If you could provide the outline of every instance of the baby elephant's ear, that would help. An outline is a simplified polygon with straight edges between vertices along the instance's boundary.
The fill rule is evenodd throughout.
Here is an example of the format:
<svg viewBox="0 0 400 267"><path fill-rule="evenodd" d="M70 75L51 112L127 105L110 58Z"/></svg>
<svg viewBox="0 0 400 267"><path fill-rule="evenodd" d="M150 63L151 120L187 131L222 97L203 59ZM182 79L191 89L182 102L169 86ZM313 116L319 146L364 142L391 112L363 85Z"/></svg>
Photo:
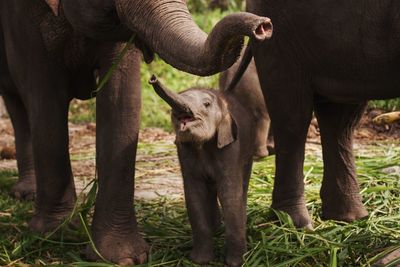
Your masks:
<svg viewBox="0 0 400 267"><path fill-rule="evenodd" d="M220 149L230 144L236 140L237 138L237 126L235 120L229 115L231 114L226 114L222 120L217 130L218 132L218 141L217 139L218 144L217 144L219 149Z"/></svg>
<svg viewBox="0 0 400 267"><path fill-rule="evenodd" d="M48 4L55 16L58 16L59 12L59 0L45 0L47 4Z"/></svg>

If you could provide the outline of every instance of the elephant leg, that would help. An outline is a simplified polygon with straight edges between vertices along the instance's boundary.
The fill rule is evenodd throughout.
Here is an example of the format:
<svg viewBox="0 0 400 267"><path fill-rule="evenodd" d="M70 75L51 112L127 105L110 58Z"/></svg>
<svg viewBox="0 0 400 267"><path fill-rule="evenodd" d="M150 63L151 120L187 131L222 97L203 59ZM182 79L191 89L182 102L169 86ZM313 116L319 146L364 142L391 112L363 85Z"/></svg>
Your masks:
<svg viewBox="0 0 400 267"><path fill-rule="evenodd" d="M199 264L204 264L214 260L213 245L213 235L216 225L216 221L220 221L219 218L220 217L218 209L216 187L212 184L207 184L201 177L190 177L184 176L184 186L185 198L190 224L191 224L193 240L193 248L190 254L190 258L195 262Z"/></svg>
<svg viewBox="0 0 400 267"><path fill-rule="evenodd" d="M53 230L69 215L75 204L76 196L69 157L68 136L68 109L71 98L68 86L70 82L64 68L50 56L43 44L43 39L31 17L26 15L28 8L16 8L11 5L6 4L1 6L10 12L2 12L2 22L7 21L7 27L2 27L2 33L4 37L4 50L7 61L7 70L25 107L29 122L31 137L34 166L36 178L36 184L35 213L29 223L29 228L42 234ZM4 75L0 79L4 81Z"/></svg>
<svg viewBox="0 0 400 267"><path fill-rule="evenodd" d="M218 197L221 203L225 225L226 249L225 263L229 267L237 267L242 265L243 261L243 256L246 251L246 206L243 200L246 200L245 193L243 190L245 186L241 183L242 179L237 175L232 175L225 178L218 182Z"/></svg>
<svg viewBox="0 0 400 267"><path fill-rule="evenodd" d="M302 62L295 61L299 58L295 50L281 50L280 48L276 49L266 44L253 44L254 56L263 93L271 120L274 135L276 158L276 166L274 186L272 197L272 208L283 211L289 214L293 221L295 227L312 227L311 219L305 204L304 191L303 171L305 147L308 128L312 117L313 101L313 93ZM271 53L276 55L279 60L266 60ZM281 40L279 35L274 37L277 42Z"/></svg>
<svg viewBox="0 0 400 267"><path fill-rule="evenodd" d="M311 227L311 219L305 206L306 202L304 196L303 166L304 162L305 144L308 126L311 118L311 112L307 112L307 117L299 117L297 121L292 121L289 124L290 119L288 118L289 114L281 112L279 120L274 121L274 125L276 157L276 172L272 200L272 208L286 212L290 215L296 227Z"/></svg>
<svg viewBox="0 0 400 267"><path fill-rule="evenodd" d="M141 98L140 87L140 54L135 48L130 48L110 77L105 87L97 94L96 107L96 140L98 179L98 193L96 198L94 215L92 225L92 236L97 249L104 258L118 264L125 265L144 263L147 259L148 246L139 233L133 203L135 162L139 128ZM106 74L113 62L113 58L117 56L123 48L123 44L103 43L95 53L101 56L98 63L100 67L99 72L101 81ZM87 251L87 257L92 260L97 260L99 257L89 245Z"/></svg>
<svg viewBox="0 0 400 267"><path fill-rule="evenodd" d="M358 185L352 147L353 143L353 133L355 128L359 122L367 103L355 104L317 103L315 105L315 111L318 121L320 129L323 150L324 174L320 195L322 200L322 214L323 218L349 222L369 215L362 203Z"/></svg>
<svg viewBox="0 0 400 267"><path fill-rule="evenodd" d="M19 180L11 189L11 194L18 199L23 200L34 200L36 189L36 182L32 146L32 142L29 121L26 110L21 100L17 95L7 93L2 95L14 129L17 161Z"/></svg>
<svg viewBox="0 0 400 267"><path fill-rule="evenodd" d="M268 135L270 128L270 119L268 113L264 112L259 115L256 121L256 125L255 148L255 158L260 158L265 157L269 155L269 151L267 149L267 143Z"/></svg>
<svg viewBox="0 0 400 267"><path fill-rule="evenodd" d="M36 177L36 209L34 217L30 220L29 227L33 230L41 233L45 233L54 230L70 213L73 209L76 200L76 196L74 183L69 156L68 113L69 99L65 92L59 93L50 93L58 90L51 88L44 93L39 93L35 95L37 101L29 103L29 111L33 149L33 153Z"/></svg>

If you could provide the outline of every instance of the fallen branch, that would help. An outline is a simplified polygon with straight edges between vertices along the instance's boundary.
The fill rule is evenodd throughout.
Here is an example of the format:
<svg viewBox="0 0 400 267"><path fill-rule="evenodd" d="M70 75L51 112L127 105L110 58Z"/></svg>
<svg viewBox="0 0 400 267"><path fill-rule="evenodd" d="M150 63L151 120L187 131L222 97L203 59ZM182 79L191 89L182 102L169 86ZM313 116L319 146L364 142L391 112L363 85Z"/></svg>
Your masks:
<svg viewBox="0 0 400 267"><path fill-rule="evenodd" d="M385 113L378 116L373 119L373 123L374 123L378 125L391 124L395 122L400 120L400 111L395 112Z"/></svg>

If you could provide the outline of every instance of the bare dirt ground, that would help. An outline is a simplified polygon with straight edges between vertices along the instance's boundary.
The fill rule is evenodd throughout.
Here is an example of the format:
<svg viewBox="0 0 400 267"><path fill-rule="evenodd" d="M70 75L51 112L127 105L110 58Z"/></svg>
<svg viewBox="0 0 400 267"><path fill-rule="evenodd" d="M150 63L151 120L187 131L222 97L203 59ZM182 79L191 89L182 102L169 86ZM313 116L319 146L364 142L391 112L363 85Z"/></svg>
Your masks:
<svg viewBox="0 0 400 267"><path fill-rule="evenodd" d="M183 195L183 188L181 175L174 145L174 135L166 132L160 129L145 129L140 132L140 142L137 157L135 187L135 198L150 199L165 196L176 198L181 198ZM87 124L69 124L70 144L70 151L73 171L78 192L85 191L85 188L95 176L95 132L96 126L92 123ZM386 140L400 140L400 124L381 126L373 125L371 122L373 117L379 114L381 111L371 110L364 115L360 126L357 130L355 135L356 139L356 146ZM16 170L16 160L12 159L14 147L14 141L13 132L10 120L7 118L0 118L0 153L0 170ZM308 135L307 146L307 152L321 154L320 140L318 126L315 119L311 123Z"/></svg>
<svg viewBox="0 0 400 267"><path fill-rule="evenodd" d="M183 188L179 165L174 147L174 135L168 133L160 129L145 129L140 132L140 143L137 156L135 187L135 197L145 199L158 198L156 197L165 196L177 198L183 196ZM70 143L69 147L71 158L71 162L74 175L77 192L86 191L91 188L85 188L96 175L95 160L95 134L96 126L92 123L87 124L69 124L69 129ZM8 170L17 171L17 166L15 158L14 137L11 122L8 118L0 118L0 171Z"/></svg>

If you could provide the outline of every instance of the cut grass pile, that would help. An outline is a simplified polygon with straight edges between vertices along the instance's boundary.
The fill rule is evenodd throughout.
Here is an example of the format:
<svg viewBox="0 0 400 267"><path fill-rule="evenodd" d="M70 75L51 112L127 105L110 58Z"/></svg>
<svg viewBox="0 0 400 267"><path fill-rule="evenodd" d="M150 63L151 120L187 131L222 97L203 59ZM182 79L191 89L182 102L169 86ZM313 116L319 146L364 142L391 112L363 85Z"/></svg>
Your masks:
<svg viewBox="0 0 400 267"><path fill-rule="evenodd" d="M352 223L342 223L331 221L323 221L319 218L321 205L319 197L319 189L322 176L322 161L320 152L308 153L304 168L306 187L307 206L313 217L315 230L311 233L296 229L286 214L270 210L274 165L274 157L255 163L249 191L248 222L248 252L245 257L245 266L368 266L375 260L375 256L381 253L386 253L400 245L400 170L400 144L381 144L358 147L357 167L362 190L363 200L371 214L368 218ZM26 221L32 214L32 204L15 201L8 196L8 192L17 175L13 172L0 172L0 265L19 266L34 264L63 264L71 266L112 266L107 263L88 263L81 257L81 252L90 242L83 226L77 230L68 230L60 231L53 240L40 237L28 232ZM155 201L136 201L135 206L141 231L151 247L148 266L193 266L187 257L191 247L191 233L183 201L179 199L161 198ZM223 229L220 229L215 241L217 261L210 266L222 266L223 250ZM83 198L84 204L77 207L83 218L90 218L90 214L85 216L93 201L93 192ZM150 154L157 142L150 145L140 144L139 153ZM157 150L157 153L173 154L175 149L171 146L163 146L164 151ZM271 214L276 214L280 221L270 221Z"/></svg>

